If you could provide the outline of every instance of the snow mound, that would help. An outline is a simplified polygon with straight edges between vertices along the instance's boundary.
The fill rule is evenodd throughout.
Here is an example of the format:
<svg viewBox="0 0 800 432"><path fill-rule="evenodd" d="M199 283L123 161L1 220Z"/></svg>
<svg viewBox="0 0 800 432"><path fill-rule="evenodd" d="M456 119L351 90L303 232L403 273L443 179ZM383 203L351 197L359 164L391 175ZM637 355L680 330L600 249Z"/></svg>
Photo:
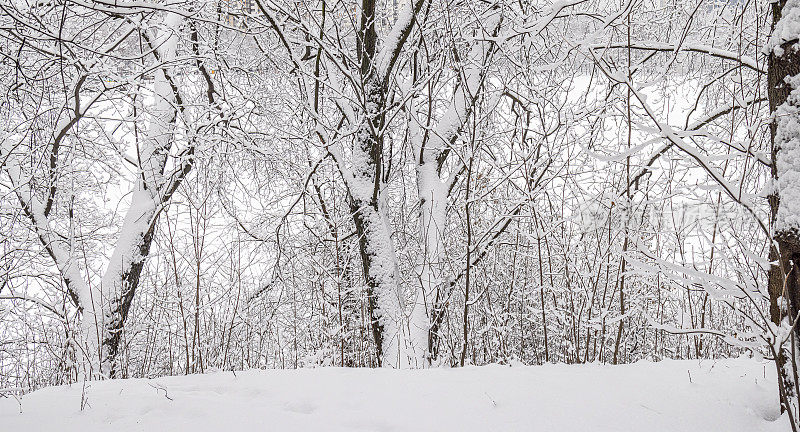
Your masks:
<svg viewBox="0 0 800 432"><path fill-rule="evenodd" d="M43 389L22 397L21 406L13 399L0 399L0 428L4 431L117 431L191 431L195 432L272 431L599 431L773 432L789 430L788 421L778 413L774 364L746 359L645 362L619 366L596 365L490 366L458 369L402 370L325 368L297 370L260 370L150 379L113 380L80 384Z"/></svg>

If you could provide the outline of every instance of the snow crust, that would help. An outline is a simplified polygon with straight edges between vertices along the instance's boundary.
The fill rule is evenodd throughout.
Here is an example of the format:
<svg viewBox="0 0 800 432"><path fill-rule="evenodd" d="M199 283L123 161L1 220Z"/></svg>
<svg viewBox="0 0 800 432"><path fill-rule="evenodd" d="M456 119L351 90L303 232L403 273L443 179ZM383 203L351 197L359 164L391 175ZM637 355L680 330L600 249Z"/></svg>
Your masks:
<svg viewBox="0 0 800 432"><path fill-rule="evenodd" d="M0 399L0 423L3 431L175 431L190 430L195 432L260 430L287 431L590 431L776 432L790 430L787 419L778 415L774 364L747 359L645 362L619 366L598 365L492 366L455 369L404 370L323 368L319 369L230 372L152 379L115 380L87 383L85 391L86 408L81 412L82 384L43 389L22 397L21 408L14 399Z"/></svg>
<svg viewBox="0 0 800 432"><path fill-rule="evenodd" d="M782 17L776 25L771 36L768 44L768 48L772 49L775 54L780 55L784 54L781 45L786 42L797 40L800 36L800 0L788 0L782 10ZM792 48L799 49L797 43Z"/></svg>
<svg viewBox="0 0 800 432"><path fill-rule="evenodd" d="M777 169L778 173L777 192L781 198L775 228L777 232L787 231L796 233L800 232L800 75L787 79L787 85L791 86L792 90L786 102L777 108L775 113L777 128L775 140L780 149L777 156Z"/></svg>

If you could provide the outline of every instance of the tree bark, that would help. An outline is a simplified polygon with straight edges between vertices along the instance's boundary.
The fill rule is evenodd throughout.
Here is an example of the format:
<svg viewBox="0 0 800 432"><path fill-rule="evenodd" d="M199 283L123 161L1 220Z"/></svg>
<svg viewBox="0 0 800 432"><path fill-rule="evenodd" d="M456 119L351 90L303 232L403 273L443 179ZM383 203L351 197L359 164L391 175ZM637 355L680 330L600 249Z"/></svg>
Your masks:
<svg viewBox="0 0 800 432"><path fill-rule="evenodd" d="M791 8L800 9L800 2L793 0L779 0L772 4L773 31L768 62L768 93L770 109L773 117L770 127L772 150L772 176L776 187L769 199L772 223L774 230L773 245L770 252L770 260L774 263L769 272L768 288L770 299L770 317L774 324L789 329L789 333L784 337L779 335L775 350L780 373L782 410L797 418L798 410L797 348L800 334L796 321L800 307L800 270L796 268L800 263L800 227L797 222L800 216L795 214L798 187L796 183L800 162L798 155L800 148L800 60L797 34L786 40L783 28L787 23L781 23Z"/></svg>

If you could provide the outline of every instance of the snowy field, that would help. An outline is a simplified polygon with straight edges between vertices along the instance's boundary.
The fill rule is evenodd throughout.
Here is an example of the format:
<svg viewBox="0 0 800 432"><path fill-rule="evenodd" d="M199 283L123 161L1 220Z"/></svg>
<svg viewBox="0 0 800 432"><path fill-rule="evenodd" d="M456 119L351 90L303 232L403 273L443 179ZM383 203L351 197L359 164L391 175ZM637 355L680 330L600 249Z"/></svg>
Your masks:
<svg viewBox="0 0 800 432"><path fill-rule="evenodd" d="M714 361L668 361L617 366L598 365L494 366L457 369L405 370L320 368L316 369L220 372L204 375L92 382L85 388L85 409L81 411L83 387L78 385L44 389L22 397L21 406L13 399L0 399L0 429L4 432L55 431L116 431L216 431L558 431L734 432L789 431L788 421L778 416L774 366L768 362L738 359Z"/></svg>

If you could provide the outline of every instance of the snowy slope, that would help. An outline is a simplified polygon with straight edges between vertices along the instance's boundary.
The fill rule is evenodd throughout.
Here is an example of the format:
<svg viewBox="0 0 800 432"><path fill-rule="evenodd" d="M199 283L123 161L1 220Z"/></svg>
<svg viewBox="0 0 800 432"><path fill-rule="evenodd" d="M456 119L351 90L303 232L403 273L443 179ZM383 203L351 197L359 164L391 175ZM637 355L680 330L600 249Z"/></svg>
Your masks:
<svg viewBox="0 0 800 432"><path fill-rule="evenodd" d="M21 407L12 399L0 399L0 428L3 432L56 431L110 431L117 432L140 431L408 431L640 431L733 432L788 431L787 419L778 417L773 364L744 359L715 361L668 361L617 366L579 365L513 366L496 366L410 371L325 368L320 369L225 372L193 376L92 382L85 391L88 407L81 412L82 386L48 388L24 396Z"/></svg>

